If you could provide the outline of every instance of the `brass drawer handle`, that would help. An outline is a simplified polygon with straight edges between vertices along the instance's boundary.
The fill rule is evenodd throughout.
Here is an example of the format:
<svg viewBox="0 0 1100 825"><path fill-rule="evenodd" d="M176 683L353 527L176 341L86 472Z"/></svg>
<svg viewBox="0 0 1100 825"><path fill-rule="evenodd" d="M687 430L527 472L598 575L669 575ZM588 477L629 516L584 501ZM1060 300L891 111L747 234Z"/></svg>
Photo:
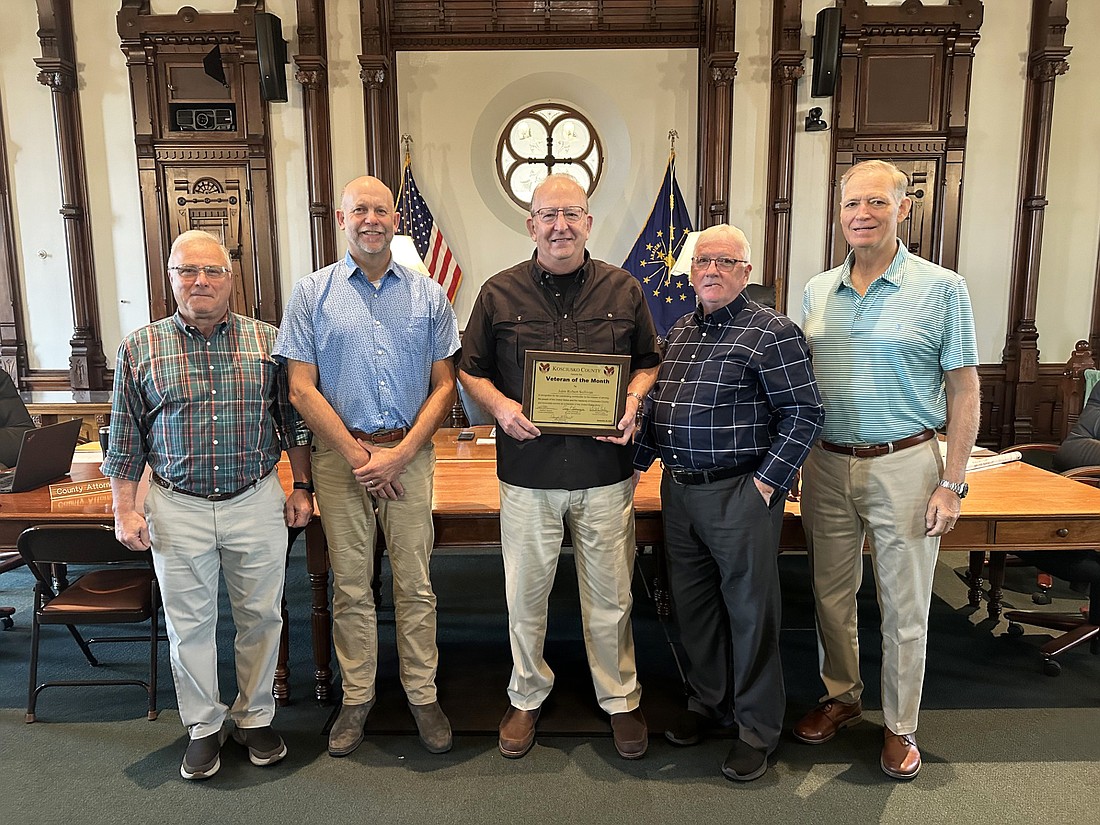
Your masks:
<svg viewBox="0 0 1100 825"><path fill-rule="evenodd" d="M1056 531L1056 535L1061 538L1066 538L1069 534L1068 528L1060 528Z"/></svg>

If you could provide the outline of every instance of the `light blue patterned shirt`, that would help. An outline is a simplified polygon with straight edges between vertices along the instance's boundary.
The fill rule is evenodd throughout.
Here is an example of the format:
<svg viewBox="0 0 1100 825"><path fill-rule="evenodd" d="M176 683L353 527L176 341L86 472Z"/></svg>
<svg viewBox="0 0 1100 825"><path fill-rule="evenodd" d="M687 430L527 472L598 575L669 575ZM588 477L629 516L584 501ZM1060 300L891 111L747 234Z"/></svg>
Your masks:
<svg viewBox="0 0 1100 825"><path fill-rule="evenodd" d="M960 275L912 254L899 241L896 256L886 272L872 282L863 297L851 285L852 254L840 266L813 277L804 289L803 329L811 348L813 368L826 410L823 440L844 445L879 444L911 436L927 428L942 428L947 412L944 372L978 363L972 307L965 282Z"/></svg>
<svg viewBox="0 0 1100 825"><path fill-rule="evenodd" d="M369 431L411 426L429 393L432 363L452 356L460 348L456 317L443 289L433 280L394 262L378 284L373 286L348 253L343 260L303 277L294 287L280 330L273 355L282 360L290 359L316 365L319 375L319 389L348 428Z"/></svg>

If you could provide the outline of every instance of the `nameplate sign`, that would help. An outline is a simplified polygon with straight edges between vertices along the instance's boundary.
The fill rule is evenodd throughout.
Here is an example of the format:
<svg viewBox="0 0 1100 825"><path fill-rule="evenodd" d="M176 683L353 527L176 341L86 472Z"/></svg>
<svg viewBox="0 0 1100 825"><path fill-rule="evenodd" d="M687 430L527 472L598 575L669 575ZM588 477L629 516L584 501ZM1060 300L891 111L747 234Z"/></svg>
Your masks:
<svg viewBox="0 0 1100 825"><path fill-rule="evenodd" d="M62 482L49 485L50 500L67 499L97 495L110 494L111 490L110 479L106 478L75 482Z"/></svg>

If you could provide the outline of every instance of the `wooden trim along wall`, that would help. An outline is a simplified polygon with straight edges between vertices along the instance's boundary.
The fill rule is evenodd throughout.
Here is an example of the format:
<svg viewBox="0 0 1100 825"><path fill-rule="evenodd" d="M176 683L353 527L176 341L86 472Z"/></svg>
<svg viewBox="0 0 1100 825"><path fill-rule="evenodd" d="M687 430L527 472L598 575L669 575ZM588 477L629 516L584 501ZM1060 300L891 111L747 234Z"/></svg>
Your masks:
<svg viewBox="0 0 1100 825"><path fill-rule="evenodd" d="M770 118L765 234L763 264L763 284L775 288L776 310L786 313L791 239L791 206L794 172L794 142L796 123L797 83L804 75L805 51L800 48L801 34L802 0L773 0Z"/></svg>
<svg viewBox="0 0 1100 825"><path fill-rule="evenodd" d="M71 6L71 0L37 0L39 32L42 56L34 60L39 69L38 81L51 90L60 170L61 197L72 300L74 329L70 344L69 378L72 389L101 390L110 386L101 339L96 282L89 221L87 179L77 74L77 63Z"/></svg>
<svg viewBox="0 0 1100 825"><path fill-rule="evenodd" d="M1012 414L1012 440L1020 442L1033 441L1035 396L1039 365L1038 332L1035 322L1046 198L1046 185L1054 101L1055 81L1069 69L1067 58L1071 49L1063 44L1068 23L1067 0L1033 0L1021 161L1008 321L1008 334L1002 358L1006 372L1006 403Z"/></svg>

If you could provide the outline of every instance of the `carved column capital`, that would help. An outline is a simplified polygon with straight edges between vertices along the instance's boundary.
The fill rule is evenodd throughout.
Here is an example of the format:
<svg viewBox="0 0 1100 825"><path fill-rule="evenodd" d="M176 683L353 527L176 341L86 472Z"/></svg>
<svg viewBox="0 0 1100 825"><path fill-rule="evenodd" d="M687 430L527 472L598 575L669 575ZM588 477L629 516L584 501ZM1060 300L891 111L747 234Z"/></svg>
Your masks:
<svg viewBox="0 0 1100 825"><path fill-rule="evenodd" d="M784 85L792 84L804 76L805 70L801 64L779 63L773 67L773 77L775 82Z"/></svg>
<svg viewBox="0 0 1100 825"><path fill-rule="evenodd" d="M71 91L76 88L75 76L71 73L61 69L42 69L37 76L37 82L45 86L53 91L62 92L66 92Z"/></svg>
<svg viewBox="0 0 1100 825"><path fill-rule="evenodd" d="M732 84L737 74L736 66L732 65L711 66L711 79L713 84L719 86L727 86Z"/></svg>
<svg viewBox="0 0 1100 825"><path fill-rule="evenodd" d="M305 87L313 91L323 88L327 82L327 73L324 69L316 68L307 69L301 68L295 71L295 80Z"/></svg>
<svg viewBox="0 0 1100 825"><path fill-rule="evenodd" d="M386 72L384 68L378 67L365 67L361 69L360 78L365 87L373 91L381 89L385 82L386 78Z"/></svg>
<svg viewBox="0 0 1100 825"><path fill-rule="evenodd" d="M1042 56L1030 61L1028 69L1029 79L1038 82L1050 82L1069 71L1069 62L1060 57L1053 57Z"/></svg>

